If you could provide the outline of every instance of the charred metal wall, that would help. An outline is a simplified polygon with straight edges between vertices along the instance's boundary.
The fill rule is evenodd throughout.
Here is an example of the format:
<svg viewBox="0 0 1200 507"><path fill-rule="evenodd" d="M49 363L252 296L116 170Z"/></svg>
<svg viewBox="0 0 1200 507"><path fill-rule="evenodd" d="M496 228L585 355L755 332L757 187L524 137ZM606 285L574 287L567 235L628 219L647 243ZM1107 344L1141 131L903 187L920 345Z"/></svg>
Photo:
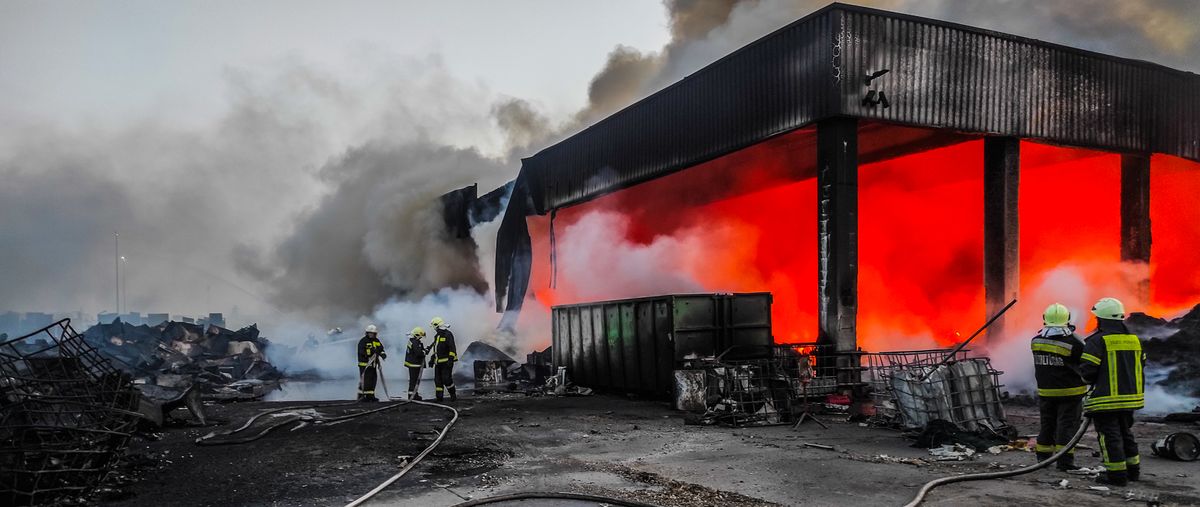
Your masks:
<svg viewBox="0 0 1200 507"><path fill-rule="evenodd" d="M1159 152L1200 160L1200 93L1200 76L1147 62L1125 59L976 28L868 9L841 6L833 13L843 42L841 63L846 76L860 76L883 68L891 69L872 86L887 93L892 107L862 107L866 88L860 80L846 78L839 83L840 111L854 116L922 126L942 127L1116 151Z"/></svg>
<svg viewBox="0 0 1200 507"><path fill-rule="evenodd" d="M1125 59L971 27L862 7L834 4L746 46L672 85L525 160L523 171L529 172L536 212L542 214L699 163L827 117L852 116L917 126L1049 141L1054 143L1129 152L1158 152L1200 161L1200 76L1141 61ZM888 106L865 100L872 91L886 97ZM866 76L885 69L890 71L867 83Z"/></svg>

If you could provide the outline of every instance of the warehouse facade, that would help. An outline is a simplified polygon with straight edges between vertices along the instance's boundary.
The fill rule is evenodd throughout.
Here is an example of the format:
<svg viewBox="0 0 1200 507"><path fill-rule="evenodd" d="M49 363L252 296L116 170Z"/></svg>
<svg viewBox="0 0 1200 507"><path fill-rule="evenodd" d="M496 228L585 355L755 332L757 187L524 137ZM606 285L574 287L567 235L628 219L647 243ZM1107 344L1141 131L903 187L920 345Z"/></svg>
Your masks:
<svg viewBox="0 0 1200 507"><path fill-rule="evenodd" d="M1200 76L1141 61L1130 60L966 26L849 5L833 4L742 48L686 78L618 112L583 131L524 160L497 239L496 282L497 309L514 315L527 297L533 258L527 218L548 215L807 129L815 131L807 159L795 162L797 174L815 174L816 184L818 339L846 352L857 348L858 278L858 166L977 138L983 142L983 284L989 314L1005 305L1018 291L1020 146L1023 140L1120 154L1120 249L1122 261L1150 262L1150 160L1159 154L1200 162Z"/></svg>

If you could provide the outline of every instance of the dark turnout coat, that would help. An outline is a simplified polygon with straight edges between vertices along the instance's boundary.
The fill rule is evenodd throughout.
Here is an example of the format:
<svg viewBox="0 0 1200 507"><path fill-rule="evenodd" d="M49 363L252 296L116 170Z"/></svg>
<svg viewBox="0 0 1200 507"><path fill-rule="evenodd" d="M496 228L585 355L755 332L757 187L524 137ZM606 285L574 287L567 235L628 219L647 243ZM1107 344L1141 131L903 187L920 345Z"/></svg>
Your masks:
<svg viewBox="0 0 1200 507"><path fill-rule="evenodd" d="M1122 321L1100 319L1097 331L1088 337L1082 354L1080 371L1084 380L1095 387L1084 403L1084 411L1088 413L1111 411L1130 411L1144 408L1144 378L1143 367L1147 359L1142 350L1139 338L1130 332Z"/></svg>
<svg viewBox="0 0 1200 507"><path fill-rule="evenodd" d="M1045 398L1057 398L1082 397L1086 392L1086 385L1079 372L1080 359L1084 350L1084 344L1078 335L1073 332L1073 327L1045 327L1031 341L1031 349L1033 356L1038 396Z"/></svg>

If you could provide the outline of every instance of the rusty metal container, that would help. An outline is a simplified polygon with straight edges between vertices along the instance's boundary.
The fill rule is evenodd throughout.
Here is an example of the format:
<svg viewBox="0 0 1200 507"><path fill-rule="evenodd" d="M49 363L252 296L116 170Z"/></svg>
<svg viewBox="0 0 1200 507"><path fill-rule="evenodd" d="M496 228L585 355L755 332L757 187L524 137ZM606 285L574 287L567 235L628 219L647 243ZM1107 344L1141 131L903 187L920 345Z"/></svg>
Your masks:
<svg viewBox="0 0 1200 507"><path fill-rule="evenodd" d="M746 293L742 294L681 294L556 306L552 310L553 362L555 367L565 366L572 381L579 385L601 390L665 397L674 389L673 371L689 360L716 356L726 352L748 359L756 354L769 355L773 338L771 332L771 311L772 297L770 293Z"/></svg>

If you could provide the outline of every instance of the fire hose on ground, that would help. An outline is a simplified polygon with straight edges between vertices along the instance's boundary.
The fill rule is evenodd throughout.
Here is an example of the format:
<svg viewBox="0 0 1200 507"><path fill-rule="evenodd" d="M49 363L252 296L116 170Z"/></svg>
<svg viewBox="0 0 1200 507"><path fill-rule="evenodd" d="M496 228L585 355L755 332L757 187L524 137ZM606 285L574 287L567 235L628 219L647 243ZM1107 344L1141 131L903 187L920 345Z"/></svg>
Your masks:
<svg viewBox="0 0 1200 507"><path fill-rule="evenodd" d="M359 405L359 402L328 404L315 404L285 407L261 412L250 418L238 428L223 432L212 432L196 439L196 445L226 445L247 443L258 439L278 428L295 422L323 424L338 422L398 408L410 404L424 405L449 410L452 414L450 421L442 428L434 441L410 461L398 472L365 494L348 504L347 507L355 507L368 500L401 478L411 470L440 444L451 427L457 422L459 415L457 409L441 404L390 396L382 369L382 365L373 357L368 367L378 368L379 376L386 398L394 403L370 410L329 418L318 418L302 416L293 417L271 425L256 433L245 437L226 440L212 440L217 437L234 435L246 430L262 417L275 413L291 410L299 410Z"/></svg>
<svg viewBox="0 0 1200 507"><path fill-rule="evenodd" d="M399 400L401 405L412 403L422 405L430 406L448 410L452 413L451 420L442 428L434 441L410 461L397 473L387 479L365 494L346 505L346 507L355 507L365 502L404 476L441 443L449 430L457 421L459 417L458 411L452 407L442 404L400 397L394 398L390 396L382 368L382 362L374 366L378 368L379 376L386 398L390 400Z"/></svg>
<svg viewBox="0 0 1200 507"><path fill-rule="evenodd" d="M472 500L457 504L453 507L472 507L505 502L529 500L574 500L594 502L603 505L613 505L625 507L656 507L651 504L593 495L557 492L528 492L524 493L507 494Z"/></svg>
<svg viewBox="0 0 1200 507"><path fill-rule="evenodd" d="M998 479L1018 476L1038 470L1047 466L1074 449L1086 432L1091 422L1091 418L1085 418L1077 432L1065 446L1046 459L1033 465L1018 469L999 472L993 472L944 477L931 481L923 485L914 498L904 507L915 507L921 504L929 492L936 487L957 482Z"/></svg>

